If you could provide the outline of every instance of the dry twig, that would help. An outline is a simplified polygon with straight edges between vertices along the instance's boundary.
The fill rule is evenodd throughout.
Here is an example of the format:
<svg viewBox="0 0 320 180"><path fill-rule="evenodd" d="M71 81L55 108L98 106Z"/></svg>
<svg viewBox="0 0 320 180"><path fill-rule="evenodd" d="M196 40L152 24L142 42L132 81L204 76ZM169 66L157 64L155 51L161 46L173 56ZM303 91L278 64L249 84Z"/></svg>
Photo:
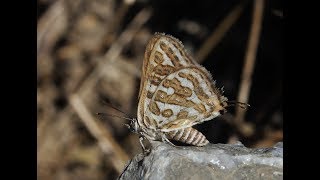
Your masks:
<svg viewBox="0 0 320 180"><path fill-rule="evenodd" d="M243 10L246 4L246 3L242 1L235 7L232 10L223 20L215 29L209 37L198 50L195 56L196 62L197 60L200 64L216 46L222 39L226 33L232 26L235 23L242 13Z"/></svg>
<svg viewBox="0 0 320 180"><path fill-rule="evenodd" d="M113 137L111 133L109 132L98 123L85 106L80 97L76 95L72 95L69 100L71 105L77 113L82 121L89 131L97 140L100 147L104 153L108 155L108 157L118 173L122 172L123 168L125 164L129 159L128 155L126 153L116 141Z"/></svg>
<svg viewBox="0 0 320 180"><path fill-rule="evenodd" d="M249 98L251 83L251 77L253 73L258 44L260 35L263 16L264 2L264 0L255 0L254 6L253 9L253 18L247 50L245 58L245 63L244 63L242 75L238 97L238 101L245 103L247 103ZM244 118L246 111L246 109L239 108L241 107L237 105L236 110L236 118L235 116L236 123L243 134L243 135L248 136L253 133L253 128L249 125L244 123ZM240 126L244 125L243 127Z"/></svg>
<svg viewBox="0 0 320 180"><path fill-rule="evenodd" d="M37 28L37 54L39 58L39 55L48 53L49 50L51 50L55 43L63 33L65 30L67 26L67 15L64 7L64 3L62 0L58 0L51 6L41 18L38 23Z"/></svg>

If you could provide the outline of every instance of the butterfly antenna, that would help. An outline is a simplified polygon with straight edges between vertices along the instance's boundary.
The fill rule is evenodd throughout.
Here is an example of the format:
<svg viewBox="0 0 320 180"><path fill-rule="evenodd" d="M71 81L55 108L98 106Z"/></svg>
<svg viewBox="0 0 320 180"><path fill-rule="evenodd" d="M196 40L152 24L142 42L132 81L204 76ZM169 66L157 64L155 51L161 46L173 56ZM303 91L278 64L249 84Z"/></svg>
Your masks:
<svg viewBox="0 0 320 180"><path fill-rule="evenodd" d="M104 105L109 106L114 109L118 111L127 116L130 116L124 112L110 103L106 102L105 100L101 100Z"/></svg>
<svg viewBox="0 0 320 180"><path fill-rule="evenodd" d="M132 118L124 117L111 114L103 113L96 113L97 115L108 116L120 118L132 121L133 120L135 119Z"/></svg>
<svg viewBox="0 0 320 180"><path fill-rule="evenodd" d="M235 101L227 101L228 105L227 107L236 106L237 105L241 107L243 109L248 109L246 108L250 107L250 105L246 103Z"/></svg>

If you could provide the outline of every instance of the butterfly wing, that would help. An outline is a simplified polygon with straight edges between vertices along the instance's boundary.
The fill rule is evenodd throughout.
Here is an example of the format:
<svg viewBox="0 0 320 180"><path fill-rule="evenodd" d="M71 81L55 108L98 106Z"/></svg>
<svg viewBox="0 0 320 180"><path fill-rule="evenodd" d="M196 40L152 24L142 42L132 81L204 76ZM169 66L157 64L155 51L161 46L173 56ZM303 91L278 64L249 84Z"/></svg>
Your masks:
<svg viewBox="0 0 320 180"><path fill-rule="evenodd" d="M226 100L215 86L211 76L208 71L195 62L185 51L181 42L170 36L162 34L156 34L148 44L143 64L139 96L140 99L138 109L138 121L140 125L150 128L159 129L166 131L175 130L183 128L190 127L194 125L213 118L219 115L219 110L222 109L221 102Z"/></svg>

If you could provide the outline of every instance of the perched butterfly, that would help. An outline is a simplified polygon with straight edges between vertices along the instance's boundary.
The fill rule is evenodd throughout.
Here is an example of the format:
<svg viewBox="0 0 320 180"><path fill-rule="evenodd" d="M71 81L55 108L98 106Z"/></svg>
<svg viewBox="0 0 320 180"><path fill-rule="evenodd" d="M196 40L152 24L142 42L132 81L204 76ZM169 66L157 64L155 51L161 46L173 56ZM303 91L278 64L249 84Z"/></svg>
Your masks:
<svg viewBox="0 0 320 180"><path fill-rule="evenodd" d="M196 62L188 55L180 41L172 36L159 33L156 33L149 42L146 49L144 57L139 95L139 102L137 115L137 119L132 120L130 126L131 130L141 135L140 141L143 148L142 138L167 142L173 145L169 140L174 140L197 146L203 146L210 143L201 132L191 127L212 119L226 112L227 102L227 98L222 95L222 91L216 87L211 75L207 70Z"/></svg>

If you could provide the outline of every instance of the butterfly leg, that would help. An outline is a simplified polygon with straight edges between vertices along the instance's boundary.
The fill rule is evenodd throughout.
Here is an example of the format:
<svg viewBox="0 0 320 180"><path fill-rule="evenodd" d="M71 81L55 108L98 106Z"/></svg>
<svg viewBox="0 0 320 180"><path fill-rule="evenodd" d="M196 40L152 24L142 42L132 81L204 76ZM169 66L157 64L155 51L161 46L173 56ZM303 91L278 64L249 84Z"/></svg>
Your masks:
<svg viewBox="0 0 320 180"><path fill-rule="evenodd" d="M150 151L150 149L146 149L143 143L143 140L146 138L144 136L140 136L139 139L140 144L143 150L144 155L145 154L148 154Z"/></svg>
<svg viewBox="0 0 320 180"><path fill-rule="evenodd" d="M143 143L144 137L142 136L140 136L139 139L140 144L144 152L146 150L144 144Z"/></svg>
<svg viewBox="0 0 320 180"><path fill-rule="evenodd" d="M179 147L175 145L165 136L167 135L163 134L162 134L161 138L162 136L162 141L165 142L166 142L171 145L175 147Z"/></svg>

